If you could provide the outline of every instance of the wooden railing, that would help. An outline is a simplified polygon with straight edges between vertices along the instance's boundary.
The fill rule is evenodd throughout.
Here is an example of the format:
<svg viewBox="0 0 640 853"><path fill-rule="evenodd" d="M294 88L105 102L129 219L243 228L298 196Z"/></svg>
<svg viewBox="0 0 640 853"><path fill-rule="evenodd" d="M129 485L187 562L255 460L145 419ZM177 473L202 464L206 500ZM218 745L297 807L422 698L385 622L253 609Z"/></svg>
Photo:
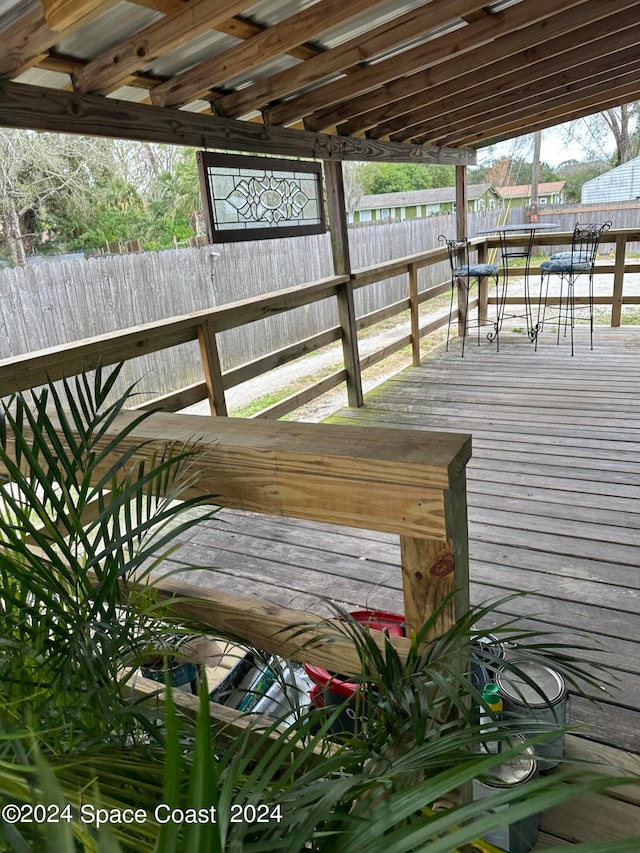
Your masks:
<svg viewBox="0 0 640 853"><path fill-rule="evenodd" d="M105 429L96 446L97 453L110 448L103 461L105 465L131 451L133 460L150 459L169 444L192 446L197 456L198 479L185 485L183 498L195 496L219 506L393 533L399 536L405 621L409 632L421 628L428 616L449 597L429 635L435 637L451 626L468 608L468 558L465 471L472 449L469 435L412 431L410 443L405 430L192 416L157 411L130 428L138 413L124 411ZM359 674L362 665L352 642L336 622L255 598L243 597L166 578L154 585L175 614L195 628L217 635L234 635L263 650L346 674ZM224 724L236 719L228 710L212 708ZM402 653L409 649L409 639L393 638L392 643ZM68 435L60 430L60 441L69 441ZM384 641L382 633L373 632L381 645ZM11 436L7 437L7 448L11 453Z"/></svg>
<svg viewBox="0 0 640 853"><path fill-rule="evenodd" d="M417 271L445 260L445 249L437 248L345 276L338 276L202 312L149 324L0 361L0 396L94 368L172 347L198 339L204 367L204 382L176 392L150 405L171 411L158 411L128 436L146 455L165 442L198 440L202 449L200 493L214 493L218 505L392 532L400 537L405 616L409 629L418 628L451 591L457 591L433 631L445 629L468 604L465 466L471 452L468 436L412 431L410 443L402 430L276 422L218 417L210 419L170 413L208 395L213 413L226 413L224 392L228 388L332 342L346 339L344 323L225 373L220 370L216 336L221 331L323 299L336 299L348 289L356 290L393 275L407 275L407 290L400 301L355 321L359 330L409 309L411 323L406 335L360 362L364 368L411 343L414 363L419 363L421 338L448 322L448 310L422 325L419 310L424 303L449 291L449 279L420 291ZM322 632L319 619L268 603L192 589L165 581L163 595L193 595L197 600L177 604L185 618L211 631L228 630L265 649L348 673L359 669L357 657L347 641L328 647L318 641ZM624 273L640 271L640 264L626 264L626 242L640 240L638 230L610 231L606 239L616 245L614 264L598 263L597 272L613 274L612 298L597 300L612 305L612 325L619 323L622 304L640 304L640 297L624 297ZM288 400L288 406L345 380L346 368ZM535 241L542 245L567 245L570 234L546 234ZM486 257L495 240L474 240L480 260ZM291 632L302 622L309 626L303 640Z"/></svg>
<svg viewBox="0 0 640 853"><path fill-rule="evenodd" d="M426 322L421 311L426 304L450 292L449 276L421 291L419 285L419 270L432 267L446 260L446 249L438 248L355 271L351 276L336 276L180 317L158 321L0 361L0 396L44 384L47 378L57 379L93 368L99 363L107 365L157 351L164 351L189 341L199 340L204 380L145 403L142 407L176 411L208 398L212 414L227 415L226 391L246 381L261 376L278 367L333 343L342 341L344 366L258 413L257 417L276 419L343 383L354 382L345 365L358 360L362 371L410 345L413 365L420 364L420 346L422 339L449 323L448 305L440 307ZM222 372L216 336L221 332L325 299L335 299L340 306L340 324L229 370ZM611 305L611 326L620 326L623 306L640 304L640 296L624 294L624 274L640 272L640 263L626 263L626 243L640 241L640 231L634 228L608 231L602 245L603 250L613 244L615 251L612 262L598 261L595 273L612 275L612 296L595 296L596 305ZM399 299L386 307L359 317L350 317L344 308L354 303L345 295L394 276L407 276ZM407 331L381 348L361 357L357 341L350 331L353 326L360 331L404 312L410 313ZM565 246L570 242L571 234L551 232L535 236L537 246ZM480 261L498 247L497 237L473 238L472 243ZM469 310L479 305L481 315L495 299L488 296L485 282ZM522 296L507 295L507 304L522 302ZM516 267L508 272L513 276L522 275ZM509 242L517 245L518 237L509 237ZM451 320L456 321L459 313L455 309ZM539 274L539 268L532 268L531 275Z"/></svg>

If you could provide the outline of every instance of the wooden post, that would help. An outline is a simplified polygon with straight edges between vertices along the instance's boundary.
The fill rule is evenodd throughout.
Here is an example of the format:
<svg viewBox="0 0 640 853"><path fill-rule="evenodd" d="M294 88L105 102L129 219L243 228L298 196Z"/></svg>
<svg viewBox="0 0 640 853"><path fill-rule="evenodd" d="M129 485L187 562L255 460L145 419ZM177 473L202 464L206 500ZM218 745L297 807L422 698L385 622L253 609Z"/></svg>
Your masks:
<svg viewBox="0 0 640 853"><path fill-rule="evenodd" d="M215 332L211 323L205 322L198 326L198 337L211 414L219 416L227 416L227 410L221 366Z"/></svg>
<svg viewBox="0 0 640 853"><path fill-rule="evenodd" d="M412 363L415 368L421 364L420 352L419 315L418 288L418 268L416 264L412 263L409 267L410 316L411 330Z"/></svg>
<svg viewBox="0 0 640 853"><path fill-rule="evenodd" d="M613 289L612 302L611 327L619 327L621 323L621 317L624 281L624 272L626 257L626 235L620 234L616 236L616 246Z"/></svg>
<svg viewBox="0 0 640 853"><path fill-rule="evenodd" d="M465 470L463 468L450 477L450 487L444 494L446 539L429 539L400 535L405 617L408 632L419 630L447 595L455 593L432 627L427 638L435 637L452 627L455 622L469 607L469 583L466 484Z"/></svg>
<svg viewBox="0 0 640 853"><path fill-rule="evenodd" d="M324 163L331 241L335 275L351 275L351 269L348 234L341 161L328 161ZM353 291L353 284L350 280L338 286L337 300L339 320L342 330L343 357L347 374L347 387L348 405L355 407L364 406L357 334L356 319Z"/></svg>
<svg viewBox="0 0 640 853"><path fill-rule="evenodd" d="M456 235L459 240L467 238L467 185L466 166L455 166L456 186ZM467 306L467 295L464 291L464 284L458 280L458 335L464 335L466 322Z"/></svg>

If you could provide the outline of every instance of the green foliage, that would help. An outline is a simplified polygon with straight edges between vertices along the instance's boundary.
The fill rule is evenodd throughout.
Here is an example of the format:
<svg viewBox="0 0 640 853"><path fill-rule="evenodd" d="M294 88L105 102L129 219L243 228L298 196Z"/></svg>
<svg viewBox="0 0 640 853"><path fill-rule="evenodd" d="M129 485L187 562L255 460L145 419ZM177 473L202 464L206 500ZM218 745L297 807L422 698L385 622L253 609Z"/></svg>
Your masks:
<svg viewBox="0 0 640 853"><path fill-rule="evenodd" d="M38 728L47 751L65 753L106 738L123 743L140 729L141 709L123 700L121 690L143 655L166 628L146 583L176 534L192 525L194 500L175 501L193 478L194 449L170 445L144 459L139 456L140 445L128 439L132 431L148 414L137 415L121 430L114 425L131 393L131 389L109 404L119 368L106 375L98 368L92 381L85 375L63 385L63 396L51 384L28 400L22 394L3 404L0 425L0 467L4 472L0 494L0 696L4 719L19 728L28 723Z"/></svg>
<svg viewBox="0 0 640 853"><path fill-rule="evenodd" d="M367 163L360 166L358 170L358 179L364 194L377 194L395 192L403 192L438 187L451 186L455 185L455 167L448 166L402 163Z"/></svg>
<svg viewBox="0 0 640 853"><path fill-rule="evenodd" d="M599 161L584 163L579 163L574 161L561 164L558 168L559 175L565 180L565 192L568 201L573 201L580 202L581 198L581 191L583 184L605 172L612 168L611 164L605 161Z"/></svg>
<svg viewBox="0 0 640 853"><path fill-rule="evenodd" d="M167 688L165 742L137 743L126 750L111 749L69 758L44 761L37 747L31 761L19 740L6 741L19 761L5 761L0 767L0 796L17 803L37 801L69 805L73 819L64 826L28 824L4 827L5 839L12 835L15 850L39 850L55 841L56 853L80 850L179 853L185 850L251 853L315 851L319 853L377 853L423 851L434 853L460 853L475 850L474 840L505 822L499 806L508 806L511 821L620 784L639 784L639 779L624 779L571 769L538 778L525 787L500 790L487 799L456 804L451 794L498 764L520 756L523 747L508 741L508 728L496 719L503 752L486 754L480 748L483 737L474 714L478 696L458 662L480 632L472 627L476 619L494 615L492 608L475 609L443 635L424 643L437 615L413 638L408 659L400 659L388 641L381 651L364 627L336 608L362 659L361 696L376 696L376 704L355 706L370 713L360 731L332 743L326 739L342 708L313 710L285 727L248 728L230 738L220 728L212 741L206 682L200 684L198 717L195 727L177 715L171 693ZM529 645L530 654L540 654L574 678L586 673L569 648L555 646L506 623L497 632ZM110 810L141 809L146 820L132 824L114 823L98 829L76 820L81 807L91 816L98 807ZM582 853L635 852L640 838L575 846ZM202 822L159 821L156 807L162 803L161 819L174 810L178 818L192 810L201 810ZM530 729L530 742L535 745L555 733L539 725ZM236 817L253 814L262 806L264 822ZM443 800L452 804L443 812L434 806ZM484 853L496 850L483 842Z"/></svg>
<svg viewBox="0 0 640 853"><path fill-rule="evenodd" d="M514 185L531 184L533 176L533 164L520 157L508 157L504 156L468 170L468 180L469 184L490 183L495 187ZM560 176L556 170L545 162L540 162L540 182L551 182L561 180Z"/></svg>

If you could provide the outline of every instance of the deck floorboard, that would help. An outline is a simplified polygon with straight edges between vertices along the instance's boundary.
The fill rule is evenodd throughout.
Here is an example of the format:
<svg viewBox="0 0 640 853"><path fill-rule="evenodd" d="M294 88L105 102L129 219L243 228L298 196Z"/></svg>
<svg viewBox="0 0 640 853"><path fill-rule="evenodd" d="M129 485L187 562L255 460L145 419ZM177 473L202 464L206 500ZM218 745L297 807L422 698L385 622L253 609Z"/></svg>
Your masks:
<svg viewBox="0 0 640 853"><path fill-rule="evenodd" d="M597 704L575 695L570 700L570 716L583 737L626 751L640 753L640 397L638 390L640 327L597 328L592 352L584 329L576 330L575 356L571 358L568 340L556 345L554 336L542 334L537 353L524 335L503 332L498 353L488 343L468 345L462 359L456 345L447 353L440 349L418 368L408 370L368 394L364 409L344 409L330 420L336 423L471 433L474 451L468 469L471 598L476 603L496 600L517 591L531 593L502 605L502 612L518 617L523 625L556 632L565 641L573 642L578 632L586 633L597 649L591 656L607 666L611 681L610 694ZM191 576L197 583L320 613L328 611L326 598L348 608L372 607L403 612L398 539L386 534L224 510L200 527L171 559L179 564L213 567Z"/></svg>

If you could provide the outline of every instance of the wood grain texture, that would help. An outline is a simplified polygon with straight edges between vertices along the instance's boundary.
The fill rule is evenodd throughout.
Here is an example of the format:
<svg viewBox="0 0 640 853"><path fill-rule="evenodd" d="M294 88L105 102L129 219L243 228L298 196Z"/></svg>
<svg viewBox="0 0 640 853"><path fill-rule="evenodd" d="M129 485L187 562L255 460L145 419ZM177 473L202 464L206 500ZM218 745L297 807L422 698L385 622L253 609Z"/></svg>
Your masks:
<svg viewBox="0 0 640 853"><path fill-rule="evenodd" d="M136 455L146 457L169 443L196 445L199 479L185 493L204 496L218 505L399 533L421 538L446 539L444 492L469 460L470 444L466 437L427 433L419 438L398 430L395 438L386 430L356 432L345 427L180 415L158 412L145 419L124 439L122 447L140 447ZM137 416L124 411L113 429L119 430Z"/></svg>
<svg viewBox="0 0 640 853"><path fill-rule="evenodd" d="M217 117L212 115L173 110L91 95L85 95L0 80L0 125L56 132L70 132L97 136L247 152L269 153L286 156L359 161L374 160L451 164L476 162L476 153L470 149L443 149L313 133Z"/></svg>

